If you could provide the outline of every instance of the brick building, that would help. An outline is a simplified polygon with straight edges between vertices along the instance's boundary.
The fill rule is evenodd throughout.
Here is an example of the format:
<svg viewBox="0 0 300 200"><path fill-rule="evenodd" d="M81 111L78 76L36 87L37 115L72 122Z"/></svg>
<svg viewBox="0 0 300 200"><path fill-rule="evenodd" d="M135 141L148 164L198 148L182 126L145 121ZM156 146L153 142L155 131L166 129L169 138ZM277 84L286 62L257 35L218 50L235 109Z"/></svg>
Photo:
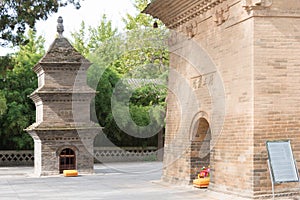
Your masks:
<svg viewBox="0 0 300 200"><path fill-rule="evenodd" d="M169 42L171 54L170 61L169 93L168 100L163 180L172 182L188 184L194 178L202 165L210 165L212 173L209 189L252 198L259 198L272 195L271 184L267 161L266 140L290 140L294 154L299 166L300 158L300 56L300 4L298 0L201 0L197 1L189 0L155 0L143 11L159 19L172 31ZM276 194L299 195L299 183L284 183L275 186Z"/></svg>
<svg viewBox="0 0 300 200"><path fill-rule="evenodd" d="M29 96L34 102L36 106L36 122L25 130L31 135L34 140L34 150L35 174L39 176L49 175L53 175L61 173L66 169L76 169L81 173L93 173L94 162L93 149L93 145L94 139L101 129L99 125L94 123L90 119L90 103L95 94L94 90L87 86L86 79L86 70L92 64L74 49L67 39L62 36L63 29L62 18L58 18L58 29L59 37L55 39L46 54L33 69L38 77L38 89Z"/></svg>

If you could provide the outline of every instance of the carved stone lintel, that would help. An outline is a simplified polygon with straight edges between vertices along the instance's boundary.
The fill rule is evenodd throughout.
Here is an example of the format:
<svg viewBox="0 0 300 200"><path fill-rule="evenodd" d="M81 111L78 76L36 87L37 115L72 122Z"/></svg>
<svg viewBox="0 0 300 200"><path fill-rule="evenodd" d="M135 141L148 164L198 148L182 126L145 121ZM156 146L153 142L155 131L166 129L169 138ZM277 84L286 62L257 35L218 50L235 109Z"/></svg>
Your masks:
<svg viewBox="0 0 300 200"><path fill-rule="evenodd" d="M220 25L224 23L229 17L229 6L227 5L223 5L225 6L222 6L216 9L214 13L213 14L213 18L217 25Z"/></svg>
<svg viewBox="0 0 300 200"><path fill-rule="evenodd" d="M266 8L271 6L273 2L273 0L242 0L242 5L245 9L246 10L248 11L256 9L261 9Z"/></svg>

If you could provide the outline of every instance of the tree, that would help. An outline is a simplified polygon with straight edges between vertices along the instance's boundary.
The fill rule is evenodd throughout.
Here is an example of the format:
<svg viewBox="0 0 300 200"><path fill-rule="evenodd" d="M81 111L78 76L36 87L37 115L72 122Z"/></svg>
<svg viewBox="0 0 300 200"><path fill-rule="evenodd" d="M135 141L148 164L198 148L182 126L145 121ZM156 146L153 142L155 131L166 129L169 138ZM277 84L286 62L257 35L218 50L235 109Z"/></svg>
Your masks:
<svg viewBox="0 0 300 200"><path fill-rule="evenodd" d="M25 32L27 27L34 29L36 21L41 20L45 20L53 13L57 12L59 7L63 7L69 4L73 4L77 10L80 8L80 0L42 0L32 0L28 1L24 0L2 0L0 3L0 46L6 46L10 43L17 45L24 44L29 41L23 36Z"/></svg>
<svg viewBox="0 0 300 200"><path fill-rule="evenodd" d="M3 91L0 91L0 116L5 112L7 108L6 99L4 94Z"/></svg>
<svg viewBox="0 0 300 200"><path fill-rule="evenodd" d="M136 128L135 125L142 127L146 126L154 119L154 124L160 124L163 120L163 113L165 109L165 103L166 89L156 85L144 85L140 88L137 88L133 85L126 83L126 80L141 79L161 79L162 84L166 78L168 62L168 51L166 47L162 42L167 36L167 29L163 26L157 29L153 29L152 25L154 21L152 17L139 13L147 6L147 1L141 0L136 0L137 15L132 15L128 14L123 20L126 24L126 31L117 35L117 30L111 27L111 22L103 16L99 25L95 28L90 27L86 28L83 21L80 30L72 34L74 40L73 44L77 50L87 57L93 64L88 71L88 82L90 86L97 90L94 106L91 110L96 110L94 114L99 122L104 128L104 132L107 138L116 145L121 146L145 146L157 144L157 137L141 138L130 135L124 130L132 130ZM123 120L120 125L113 114L113 110L116 110ZM117 92L118 95L117 100L121 102L116 105L112 105L114 96ZM131 102L122 102L133 90L138 90L132 93L133 97L127 100ZM129 108L129 116L125 109ZM125 79L125 85L121 82ZM135 123L131 123L131 118ZM154 94L149 95L150 92ZM107 145L103 143L100 145Z"/></svg>
<svg viewBox="0 0 300 200"><path fill-rule="evenodd" d="M142 12L150 2L149 0L135 0L134 2L134 6L136 9L138 13L134 15L127 13L126 17L122 19L125 24L127 30L131 30L143 28L148 27L152 27L154 22L156 21L152 16L146 15L142 13ZM161 21L160 24L162 24Z"/></svg>
<svg viewBox="0 0 300 200"><path fill-rule="evenodd" d="M137 15L133 15L127 14L126 18L122 20L126 23L126 27L128 31L126 36L128 46L129 46L123 54L120 63L119 68L123 68L126 78L133 78L141 80L151 80L156 83L146 84L141 86L134 91L130 99L129 108L131 117L135 124L134 125L130 122L124 125L127 130L136 130L143 137L143 132L149 132L151 136L151 131L161 128L158 135L154 137L150 137L146 140L141 141L143 146L145 145L154 144L160 146L158 140L162 140L162 135L164 123L165 111L166 106L165 102L167 91L166 87L169 61L169 53L166 43L168 36L168 31L160 21L154 19L150 16L143 14L142 12L146 7L149 2L148 0L135 0L135 6L139 12ZM154 23L158 24L158 28L153 28ZM135 126L135 128L130 127L128 126Z"/></svg>
<svg viewBox="0 0 300 200"><path fill-rule="evenodd" d="M112 23L110 19L109 21L104 13L99 23L96 27L89 26L87 31L87 28L84 21L81 22L81 26L79 30L76 32L71 33L73 40L72 44L75 48L79 52L86 57L89 57L89 55L100 48L109 40L116 36L117 32L117 29L112 27Z"/></svg>
<svg viewBox="0 0 300 200"><path fill-rule="evenodd" d="M72 32L71 35L74 41L73 43L72 41L72 46L79 52L84 56L87 57L89 53L89 50L87 44L88 43L86 33L86 26L84 21L82 21L80 25L80 29L76 32Z"/></svg>
<svg viewBox="0 0 300 200"><path fill-rule="evenodd" d="M32 68L45 53L43 46L45 40L41 37L37 37L35 32L29 29L28 35L25 39L29 41L26 45L20 46L20 50L12 57L13 69L7 71L5 77L0 84L0 89L3 93L5 97L7 109L0 117L0 145L1 149L33 149L33 143L32 138L23 130L35 121L35 105L28 97L37 87L37 79L36 75L33 71Z"/></svg>
<svg viewBox="0 0 300 200"><path fill-rule="evenodd" d="M125 75L129 78L130 77L149 79L162 78L166 79L168 71L169 59L169 54L167 46L165 44L166 38L168 37L168 33L166 29L153 29L152 27L143 28L135 29L126 32L126 38L124 50L123 50L119 60L118 59L119 64L116 69L120 73Z"/></svg>
<svg viewBox="0 0 300 200"><path fill-rule="evenodd" d="M119 146L141 146L139 147L153 146L157 146L157 133L164 127L165 95L166 90L164 86L160 86L155 83L146 83L151 80L144 80L121 79L114 88L113 95L110 97L111 101L111 111L113 116L111 121L105 127L104 131L109 139L115 144ZM132 81L137 82L132 85Z"/></svg>
<svg viewBox="0 0 300 200"><path fill-rule="evenodd" d="M13 67L12 60L12 56L9 54L5 55L7 56L1 56L0 59L0 77L1 79L4 78L7 71L12 69Z"/></svg>
<svg viewBox="0 0 300 200"><path fill-rule="evenodd" d="M134 0L134 6L138 12L138 13L134 15L127 13L127 14L123 21L126 25L126 49L122 55L122 61L119 67L124 69L119 70L128 76L134 77L135 76L141 78L159 78L163 77L166 78L168 70L169 60L169 56L168 49L166 43L168 36L168 31L161 21L153 19L153 17L142 12L150 2L150 0ZM153 28L153 24L158 22L158 28Z"/></svg>

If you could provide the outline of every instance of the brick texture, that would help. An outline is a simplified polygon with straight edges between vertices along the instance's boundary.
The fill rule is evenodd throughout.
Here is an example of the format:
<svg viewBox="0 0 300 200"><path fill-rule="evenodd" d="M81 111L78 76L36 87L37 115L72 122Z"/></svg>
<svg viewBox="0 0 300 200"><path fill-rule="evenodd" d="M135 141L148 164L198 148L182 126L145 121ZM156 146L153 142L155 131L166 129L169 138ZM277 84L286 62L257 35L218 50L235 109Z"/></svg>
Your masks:
<svg viewBox="0 0 300 200"><path fill-rule="evenodd" d="M270 177L267 164L266 141L287 139L291 140L292 147L296 161L300 160L299 112L300 104L299 74L300 52L300 4L295 0L282 1L278 0L252 1L240 1L234 0L212 1L205 0L197 1L184 0L179 3L163 0L156 0L143 11L160 19L174 32L170 37L170 49L171 53L168 102L163 180L175 183L189 184L203 165L209 164L211 168L211 181L209 189L251 198L268 198L272 194ZM299 191L299 184L288 183L277 185L275 190L278 195L296 195Z"/></svg>

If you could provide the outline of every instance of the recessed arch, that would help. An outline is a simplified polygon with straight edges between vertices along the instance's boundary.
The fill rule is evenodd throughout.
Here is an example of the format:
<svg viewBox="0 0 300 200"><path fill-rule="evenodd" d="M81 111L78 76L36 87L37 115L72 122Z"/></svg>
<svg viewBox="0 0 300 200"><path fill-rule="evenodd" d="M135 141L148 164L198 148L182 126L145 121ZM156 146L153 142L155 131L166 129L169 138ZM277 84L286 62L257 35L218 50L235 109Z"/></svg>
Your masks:
<svg viewBox="0 0 300 200"><path fill-rule="evenodd" d="M201 119L205 119L208 124L210 124L209 117L207 113L203 111L199 111L201 112L196 113L193 118L192 121L189 131L189 135L190 141L192 141L194 136L196 135L194 134L198 132L197 131L199 124L199 120Z"/></svg>
<svg viewBox="0 0 300 200"><path fill-rule="evenodd" d="M193 126L191 135L192 135L191 139L190 152L190 179L191 181L196 178L199 172L202 167L209 167L210 165L210 155L211 131L209 123L205 117L204 119L204 116L198 118L195 122Z"/></svg>

